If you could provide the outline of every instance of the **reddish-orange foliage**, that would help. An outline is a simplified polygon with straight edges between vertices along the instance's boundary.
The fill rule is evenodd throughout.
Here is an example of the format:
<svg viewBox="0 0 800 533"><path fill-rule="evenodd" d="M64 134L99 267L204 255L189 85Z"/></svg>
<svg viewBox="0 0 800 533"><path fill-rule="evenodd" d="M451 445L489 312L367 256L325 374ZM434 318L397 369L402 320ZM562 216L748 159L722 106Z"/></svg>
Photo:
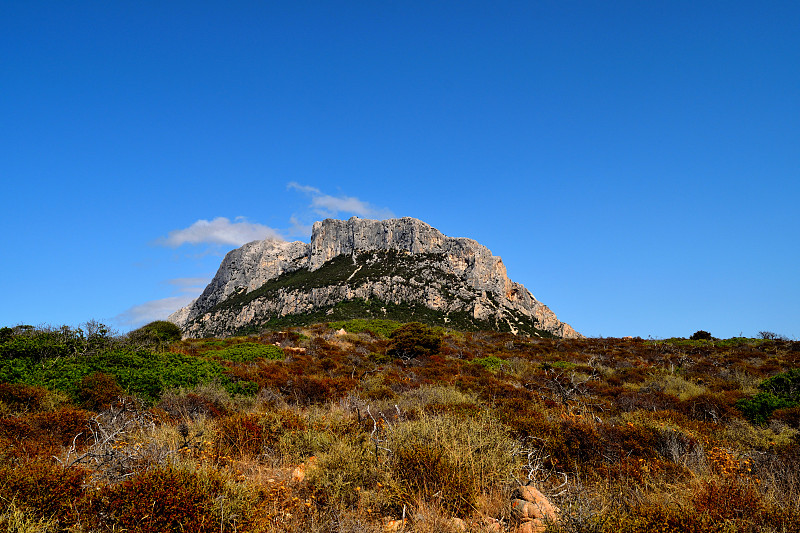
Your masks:
<svg viewBox="0 0 800 533"><path fill-rule="evenodd" d="M11 447L1 451L8 457L32 457L58 455L62 446L69 446L75 441L77 445L86 442L88 425L91 416L88 412L70 407L65 407L55 411L44 412L15 417L8 417L0 419L0 437L11 443ZM78 434L82 434L80 438L74 439Z"/></svg>
<svg viewBox="0 0 800 533"><path fill-rule="evenodd" d="M114 376L100 372L96 372L90 375L84 376L78 388L78 397L83 407L92 410L100 410L108 408L124 395L124 392L118 384Z"/></svg>
<svg viewBox="0 0 800 533"><path fill-rule="evenodd" d="M30 412L39 411L42 407L41 403L48 393L45 388L20 384L16 384L0 383L0 400L6 407L15 412Z"/></svg>
<svg viewBox="0 0 800 533"><path fill-rule="evenodd" d="M224 484L221 478L213 473L200 474L166 466L140 473L118 485L104 487L93 496L88 506L89 510L85 518L93 526L102 530L125 531L133 533L147 533L157 531L179 531L187 533L224 532L223 523L214 514L214 501L223 492Z"/></svg>
<svg viewBox="0 0 800 533"><path fill-rule="evenodd" d="M8 463L0 467L0 498L5 502L13 501L18 505L30 511L36 516L47 518L55 517L63 523L71 523L80 513L80 507L83 496L83 487L88 472L81 468L64 468L51 458L42 458L13 465Z"/></svg>
<svg viewBox="0 0 800 533"><path fill-rule="evenodd" d="M196 393L188 393L182 396L168 397L157 404L156 409L161 410L173 421L180 421L185 418L189 418L193 419L202 415L217 418L228 414L228 408L221 402L219 398L212 398Z"/></svg>

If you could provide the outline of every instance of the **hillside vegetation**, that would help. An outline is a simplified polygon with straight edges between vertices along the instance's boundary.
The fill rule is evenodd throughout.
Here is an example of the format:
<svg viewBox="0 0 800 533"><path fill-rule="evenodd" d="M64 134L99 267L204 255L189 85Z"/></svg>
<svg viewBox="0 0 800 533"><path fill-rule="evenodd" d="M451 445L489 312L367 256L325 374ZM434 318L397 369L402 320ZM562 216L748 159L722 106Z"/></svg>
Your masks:
<svg viewBox="0 0 800 533"><path fill-rule="evenodd" d="M80 328L0 328L0 529L30 532L180 531L191 532L456 532L518 531L510 495L519 484L534 483L561 511L559 522L547 524L550 532L796 532L800 524L800 343L777 339L529 339L505 333L464 332L385 320L355 319L226 338L183 340L167 323L156 323L121 337L97 323Z"/></svg>

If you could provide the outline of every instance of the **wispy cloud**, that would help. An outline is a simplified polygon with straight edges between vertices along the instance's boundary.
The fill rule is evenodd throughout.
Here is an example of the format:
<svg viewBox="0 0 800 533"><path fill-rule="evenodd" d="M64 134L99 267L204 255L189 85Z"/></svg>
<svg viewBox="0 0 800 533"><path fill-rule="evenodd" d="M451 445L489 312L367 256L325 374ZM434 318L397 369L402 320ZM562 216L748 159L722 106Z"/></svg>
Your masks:
<svg viewBox="0 0 800 533"><path fill-rule="evenodd" d="M301 192L312 198L310 207L316 214L326 217L332 217L341 213L350 214L363 217L377 218L381 219L394 217L393 213L388 208L378 208L357 198L343 195L339 196L334 196L323 193L320 189L313 187L299 184L295 182L290 182L287 187Z"/></svg>
<svg viewBox="0 0 800 533"><path fill-rule="evenodd" d="M304 224L295 216L291 216L290 219L291 226L287 231L287 235L291 237L308 237L312 233L313 225L311 224Z"/></svg>
<svg viewBox="0 0 800 533"><path fill-rule="evenodd" d="M199 296L211 280L207 277L188 277L184 278L176 278L164 281L163 283L172 287L172 296L154 300L133 306L115 317L112 321L122 327L133 329L153 321L166 319L170 314L187 305Z"/></svg>
<svg viewBox="0 0 800 533"><path fill-rule="evenodd" d="M155 300L136 305L121 313L114 318L114 322L122 327L133 329L153 321L166 319L172 313L188 304L197 297L184 293L183 295L169 297Z"/></svg>
<svg viewBox="0 0 800 533"><path fill-rule="evenodd" d="M195 222L187 228L170 231L167 237L162 237L156 240L156 244L175 248L184 244L215 244L239 246L251 241L269 238L283 240L282 236L274 229L261 224L248 222L242 217L237 217L233 222L224 217L217 217L210 221L202 219Z"/></svg>
<svg viewBox="0 0 800 533"><path fill-rule="evenodd" d="M211 281L210 278L200 277L191 277L189 278L176 278L166 281L166 283L176 288L176 290L182 294L191 294L193 298L199 295L204 289L207 284Z"/></svg>

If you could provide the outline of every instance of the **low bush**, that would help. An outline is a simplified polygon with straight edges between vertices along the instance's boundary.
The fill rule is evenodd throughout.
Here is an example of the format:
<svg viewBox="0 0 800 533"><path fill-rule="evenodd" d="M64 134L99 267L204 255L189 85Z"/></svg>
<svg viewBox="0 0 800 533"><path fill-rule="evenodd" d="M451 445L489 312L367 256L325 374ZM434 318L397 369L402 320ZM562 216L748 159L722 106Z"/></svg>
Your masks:
<svg viewBox="0 0 800 533"><path fill-rule="evenodd" d="M4 416L5 413L16 413L35 412L41 409L44 400L48 394L47 389L37 386L30 386L22 384L0 383L0 416Z"/></svg>
<svg viewBox="0 0 800 533"><path fill-rule="evenodd" d="M216 419L229 413L228 405L231 400L227 391L222 387L209 384L186 390L168 391L163 394L155 408L164 411L173 421L181 421L186 418L193 419L203 416L209 416Z"/></svg>
<svg viewBox="0 0 800 533"><path fill-rule="evenodd" d="M215 451L218 455L239 458L243 456L257 456L262 453L264 444L264 432L260 422L260 417L256 414L237 413L217 420L215 436Z"/></svg>
<svg viewBox="0 0 800 533"><path fill-rule="evenodd" d="M154 345L159 346L181 340L182 334L180 327L168 321L155 321L128 333L128 339L132 342L150 346Z"/></svg>
<svg viewBox="0 0 800 533"><path fill-rule="evenodd" d="M137 474L119 484L104 487L92 496L85 519L95 528L109 531L126 531L132 533L148 533L156 531L179 531L187 533L236 532L248 518L234 515L222 516L219 503L226 495L225 481L218 473L211 471L194 471L168 466L164 466Z"/></svg>
<svg viewBox="0 0 800 533"><path fill-rule="evenodd" d="M438 353L442 341L441 334L436 330L419 322L413 322L404 325L396 329L389 335L390 343L386 354L403 359L409 359Z"/></svg>
<svg viewBox="0 0 800 533"><path fill-rule="evenodd" d="M751 398L741 399L735 404L748 419L757 424L765 424L776 410L790 408L800 404L800 369L793 369L787 372L779 374L765 380L757 386L760 392Z"/></svg>
<svg viewBox="0 0 800 533"><path fill-rule="evenodd" d="M415 499L436 503L455 514L468 515L475 507L479 497L506 480L514 468L514 443L498 423L488 418L478 420L460 417L424 415L417 419L399 424L392 433L387 447L393 451L390 458L392 476L400 482L409 504Z"/></svg>
<svg viewBox="0 0 800 533"><path fill-rule="evenodd" d="M473 359L473 363L478 365L488 370L493 372L497 371L502 367L505 362L504 360L498 357L494 356L488 356L486 357Z"/></svg>
<svg viewBox="0 0 800 533"><path fill-rule="evenodd" d="M711 340L713 339L712 335L708 332L704 330L698 330L690 336L690 340Z"/></svg>
<svg viewBox="0 0 800 533"><path fill-rule="evenodd" d="M91 417L88 412L70 407L63 407L56 410L30 414L23 416L13 416L0 419L0 437L11 443L10 447L0 450L0 456L20 458L59 455L62 447L71 445L77 435L82 434L80 439L75 440L76 444L81 444L85 442L87 435L88 423Z"/></svg>
<svg viewBox="0 0 800 533"><path fill-rule="evenodd" d="M116 349L99 353L52 360L49 364L34 366L24 378L25 382L44 386L50 389L62 390L77 399L80 385L84 377L99 372L112 376L126 393L138 395L149 403L154 403L165 389L188 388L219 379L223 376L224 369L219 363L185 355L172 353L156 353L141 349L137 350Z"/></svg>
<svg viewBox="0 0 800 533"><path fill-rule="evenodd" d="M16 506L30 513L37 519L56 520L68 525L77 518L84 493L83 488L89 472L81 468L64 468L51 458L47 457L17 464L7 463L0 466L0 498L4 503L14 502Z"/></svg>
<svg viewBox="0 0 800 533"><path fill-rule="evenodd" d="M95 410L101 410L110 406L118 400L125 393L117 383L116 379L114 376L101 372L96 372L82 378L77 390L77 396L80 403L84 408Z"/></svg>
<svg viewBox="0 0 800 533"><path fill-rule="evenodd" d="M263 344L248 342L233 345L217 350L205 353L206 355L217 359L234 362L250 362L258 359L273 360L280 360L284 359L284 352L282 348L271 344Z"/></svg>
<svg viewBox="0 0 800 533"><path fill-rule="evenodd" d="M386 470L382 467L384 462L383 451L378 455L364 434L355 438L335 440L326 451L319 455L316 464L309 472L310 483L323 499L345 506L356 506L361 500L367 500L369 505L380 507L390 505L390 499L381 495L381 489L390 483L386 475Z"/></svg>

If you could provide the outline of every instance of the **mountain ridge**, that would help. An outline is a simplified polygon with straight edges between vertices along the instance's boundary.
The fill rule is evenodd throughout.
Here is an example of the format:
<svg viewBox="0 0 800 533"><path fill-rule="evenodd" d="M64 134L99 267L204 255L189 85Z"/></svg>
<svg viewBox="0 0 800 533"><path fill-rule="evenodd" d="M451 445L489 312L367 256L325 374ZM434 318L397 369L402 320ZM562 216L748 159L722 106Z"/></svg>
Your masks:
<svg viewBox="0 0 800 533"><path fill-rule="evenodd" d="M404 305L417 310L431 322L447 325L457 315L464 328L473 329L494 325L491 329L536 336L583 337L570 326L559 320L549 308L537 300L524 286L509 280L502 259L472 239L448 237L426 223L410 217L378 221L353 217L348 220L325 219L314 224L310 243L268 240L251 242L226 254L217 273L198 299L167 318L181 327L187 337L231 334L262 325L266 327L276 318L313 313L325 307L329 316L343 302L385 303L383 319L390 316L385 307ZM433 316L422 307L440 315Z"/></svg>

